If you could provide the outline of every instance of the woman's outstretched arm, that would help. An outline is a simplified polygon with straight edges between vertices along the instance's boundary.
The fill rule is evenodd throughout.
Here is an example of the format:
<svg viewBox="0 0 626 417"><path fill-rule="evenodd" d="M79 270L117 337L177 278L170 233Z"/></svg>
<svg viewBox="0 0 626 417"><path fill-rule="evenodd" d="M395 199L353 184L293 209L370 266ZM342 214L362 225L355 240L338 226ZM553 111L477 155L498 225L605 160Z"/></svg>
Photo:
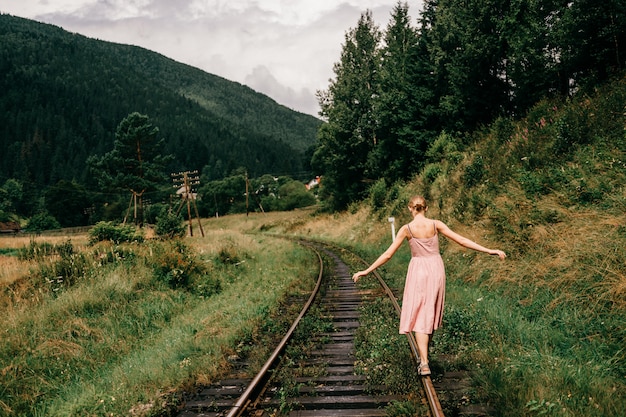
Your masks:
<svg viewBox="0 0 626 417"><path fill-rule="evenodd" d="M506 255L503 251L496 249L489 249L451 230L447 225L440 221L436 220L435 222L438 232L462 246L471 249L481 252L487 253L491 255L496 255L502 260L506 259Z"/></svg>
<svg viewBox="0 0 626 417"><path fill-rule="evenodd" d="M366 269L355 273L352 278L355 283L362 277L367 275L390 260L406 238L407 234L407 226L405 225L400 228L397 234L395 239L385 252L384 252Z"/></svg>

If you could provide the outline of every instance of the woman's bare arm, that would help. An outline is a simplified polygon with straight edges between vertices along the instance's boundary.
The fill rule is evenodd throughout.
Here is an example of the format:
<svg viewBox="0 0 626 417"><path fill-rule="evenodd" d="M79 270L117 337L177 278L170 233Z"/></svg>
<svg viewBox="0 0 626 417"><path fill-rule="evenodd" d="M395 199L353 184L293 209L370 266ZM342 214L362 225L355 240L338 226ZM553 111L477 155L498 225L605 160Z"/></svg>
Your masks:
<svg viewBox="0 0 626 417"><path fill-rule="evenodd" d="M360 271L356 272L352 277L354 282L356 282L363 276L367 275L390 260L406 238L407 236L407 225L401 227L397 234L395 239L385 252L382 253L367 269Z"/></svg>
<svg viewBox="0 0 626 417"><path fill-rule="evenodd" d="M490 249L483 246L453 231L446 225L442 222L437 220L435 222L438 232L462 246L471 249L481 252L487 253L491 255L497 255L500 259L504 260L506 256L505 252L497 249Z"/></svg>

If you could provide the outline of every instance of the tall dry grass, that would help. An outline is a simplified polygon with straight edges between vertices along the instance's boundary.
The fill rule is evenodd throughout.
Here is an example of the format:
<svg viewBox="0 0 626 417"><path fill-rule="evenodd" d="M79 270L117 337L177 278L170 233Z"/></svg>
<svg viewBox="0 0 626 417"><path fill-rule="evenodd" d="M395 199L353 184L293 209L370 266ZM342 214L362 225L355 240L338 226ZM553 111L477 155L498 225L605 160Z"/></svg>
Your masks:
<svg viewBox="0 0 626 417"><path fill-rule="evenodd" d="M34 236L28 235L6 236L0 236L0 282L0 286L10 284L28 275L29 271L36 267L36 262L30 261L20 261L16 255L18 251L29 246L33 243L37 244L46 243L53 245L57 245L70 240L78 247L83 248L88 244L88 237L85 233L80 235L64 236ZM11 256L1 254L11 252Z"/></svg>

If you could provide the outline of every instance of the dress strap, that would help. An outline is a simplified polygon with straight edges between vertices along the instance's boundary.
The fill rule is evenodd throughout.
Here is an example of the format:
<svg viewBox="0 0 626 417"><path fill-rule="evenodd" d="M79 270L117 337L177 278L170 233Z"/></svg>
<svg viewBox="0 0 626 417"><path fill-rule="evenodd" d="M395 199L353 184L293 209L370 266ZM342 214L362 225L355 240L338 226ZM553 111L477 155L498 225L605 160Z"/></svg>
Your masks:
<svg viewBox="0 0 626 417"><path fill-rule="evenodd" d="M433 220L433 225L435 236L437 233L437 231L436 224Z"/></svg>
<svg viewBox="0 0 626 417"><path fill-rule="evenodd" d="M407 229L412 239L413 238L415 237L413 236L411 231L410 228L409 224L405 225L407 226Z"/></svg>

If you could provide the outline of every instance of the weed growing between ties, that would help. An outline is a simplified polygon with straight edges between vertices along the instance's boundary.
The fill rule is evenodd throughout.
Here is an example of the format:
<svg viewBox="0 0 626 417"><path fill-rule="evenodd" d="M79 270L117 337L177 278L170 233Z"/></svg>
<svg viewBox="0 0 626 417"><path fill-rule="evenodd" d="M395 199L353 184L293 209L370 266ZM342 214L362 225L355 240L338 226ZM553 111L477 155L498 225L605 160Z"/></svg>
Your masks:
<svg viewBox="0 0 626 417"><path fill-rule="evenodd" d="M3 287L0 296L2 343L0 347L0 415L31 416L64 416L157 415L175 406L176 398L167 392L209 382L225 372L230 365L228 360L266 316L289 291L301 291L316 277L307 267L312 257L309 252L290 243L268 238L245 236L232 231L225 247L219 244L221 231L210 237L175 241L113 244L104 242L78 247L63 241L59 244L26 246L24 253L44 253L38 261L31 257L20 262L29 265L30 273L12 281ZM238 263L221 262L220 251L228 251L240 258ZM63 281L50 283L44 277L63 276Z"/></svg>

